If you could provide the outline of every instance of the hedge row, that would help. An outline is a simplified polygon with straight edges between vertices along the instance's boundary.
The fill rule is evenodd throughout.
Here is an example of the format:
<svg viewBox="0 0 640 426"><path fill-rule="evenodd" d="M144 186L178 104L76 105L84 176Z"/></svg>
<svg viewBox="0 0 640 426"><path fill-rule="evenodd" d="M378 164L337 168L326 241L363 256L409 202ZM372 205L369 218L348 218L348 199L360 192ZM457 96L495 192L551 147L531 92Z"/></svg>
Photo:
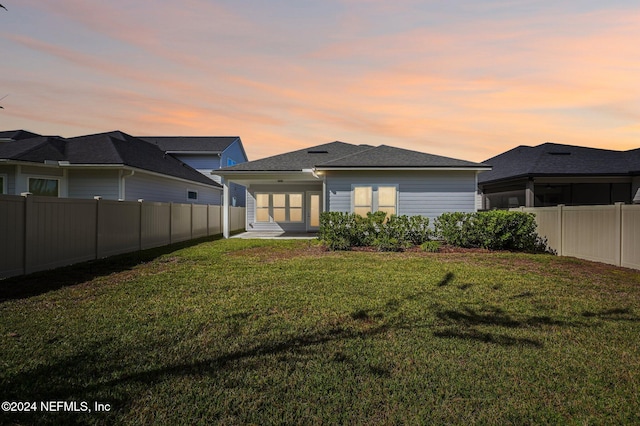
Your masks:
<svg viewBox="0 0 640 426"><path fill-rule="evenodd" d="M434 220L433 228L429 228L429 219L421 216L403 216L391 215L388 219L384 212L369 213L365 218L355 214L336 212L322 212L318 238L331 250L347 250L352 247L372 246L381 251L400 251L412 246L422 245L429 241L441 241L446 244L460 247L533 252L547 252L546 241L539 237L536 232L535 216L530 213L493 210L488 212L468 213L445 213Z"/></svg>

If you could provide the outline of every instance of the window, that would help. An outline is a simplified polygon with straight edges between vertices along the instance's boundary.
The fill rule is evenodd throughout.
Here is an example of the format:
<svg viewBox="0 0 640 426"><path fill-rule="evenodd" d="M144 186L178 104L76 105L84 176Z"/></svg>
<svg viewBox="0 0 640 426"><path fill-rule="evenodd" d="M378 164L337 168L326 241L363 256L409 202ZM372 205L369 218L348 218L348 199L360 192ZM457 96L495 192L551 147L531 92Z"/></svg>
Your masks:
<svg viewBox="0 0 640 426"><path fill-rule="evenodd" d="M303 222L303 193L256 193L256 213L255 211L256 222Z"/></svg>
<svg viewBox="0 0 640 426"><path fill-rule="evenodd" d="M44 196L59 197L59 179L32 178L28 178L28 184L29 188L28 191L34 195L39 196Z"/></svg>
<svg viewBox="0 0 640 426"><path fill-rule="evenodd" d="M0 175L0 194L5 194L6 192L6 186L5 188L6 183L6 179L4 175Z"/></svg>
<svg viewBox="0 0 640 426"><path fill-rule="evenodd" d="M368 185L368 186L353 186L353 212L364 217L370 212L381 211L386 212L388 217L393 214L397 214L397 186Z"/></svg>
<svg viewBox="0 0 640 426"><path fill-rule="evenodd" d="M187 193L187 199L193 201L198 200L198 192L196 191L188 190Z"/></svg>
<svg viewBox="0 0 640 426"><path fill-rule="evenodd" d="M368 213L373 211L372 196L372 187L354 187L354 213L358 214L364 217Z"/></svg>
<svg viewBox="0 0 640 426"><path fill-rule="evenodd" d="M237 164L236 161L230 158L228 158L227 161L227 166L233 166Z"/></svg>
<svg viewBox="0 0 640 426"><path fill-rule="evenodd" d="M388 216L396 214L396 187L378 187L378 211L382 211L386 212Z"/></svg>

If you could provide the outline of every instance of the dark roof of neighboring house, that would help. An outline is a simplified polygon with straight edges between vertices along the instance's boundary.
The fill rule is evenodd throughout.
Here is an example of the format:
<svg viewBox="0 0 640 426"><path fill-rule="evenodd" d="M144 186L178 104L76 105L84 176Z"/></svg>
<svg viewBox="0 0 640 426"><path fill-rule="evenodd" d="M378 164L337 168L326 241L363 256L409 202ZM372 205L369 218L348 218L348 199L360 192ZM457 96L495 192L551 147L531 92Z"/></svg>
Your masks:
<svg viewBox="0 0 640 426"><path fill-rule="evenodd" d="M121 165L149 171L218 187L221 186L184 163L160 150L157 146L118 131L106 133L68 138L38 136L38 137L6 142L0 142L0 158L21 161L40 163L47 161L65 161L73 165Z"/></svg>
<svg viewBox="0 0 640 426"><path fill-rule="evenodd" d="M40 136L42 136L28 131L22 130L13 130L11 131L0 131L0 140L5 139L20 140Z"/></svg>
<svg viewBox="0 0 640 426"><path fill-rule="evenodd" d="M195 136L146 136L137 138L156 145L163 151L168 152L204 152L221 153L232 144L240 139L238 136L203 137Z"/></svg>
<svg viewBox="0 0 640 426"><path fill-rule="evenodd" d="M622 175L637 174L640 170L640 149L625 151L617 151L551 143L545 143L534 147L526 146L520 146L485 161L489 165L493 166L492 170L479 175L479 183L486 183L509 179L540 176L585 176Z"/></svg>
<svg viewBox="0 0 640 426"><path fill-rule="evenodd" d="M319 168L423 168L448 167L466 167L473 168L488 167L483 164L469 162L382 145L377 147L369 145L355 145L336 141L333 142L253 161L221 169L222 172L263 171L300 171L304 169Z"/></svg>

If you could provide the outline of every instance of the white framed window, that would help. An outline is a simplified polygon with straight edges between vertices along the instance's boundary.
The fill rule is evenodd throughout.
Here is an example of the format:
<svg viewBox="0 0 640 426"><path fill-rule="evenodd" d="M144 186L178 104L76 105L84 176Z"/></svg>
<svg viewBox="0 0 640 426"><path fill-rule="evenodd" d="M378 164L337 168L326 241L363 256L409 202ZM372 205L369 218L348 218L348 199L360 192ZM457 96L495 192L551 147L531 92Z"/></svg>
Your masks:
<svg viewBox="0 0 640 426"><path fill-rule="evenodd" d="M198 199L198 192L194 190L187 190L187 200L190 201L197 201Z"/></svg>
<svg viewBox="0 0 640 426"><path fill-rule="evenodd" d="M51 178L29 177L28 180L28 192L36 196L42 196L59 197L60 191L60 179Z"/></svg>
<svg viewBox="0 0 640 426"><path fill-rule="evenodd" d="M255 193L255 222L293 222L300 223L304 221L303 208L304 193Z"/></svg>
<svg viewBox="0 0 640 426"><path fill-rule="evenodd" d="M373 212L373 190L372 186L357 186L353 188L353 212L361 216L365 217L368 213Z"/></svg>
<svg viewBox="0 0 640 426"><path fill-rule="evenodd" d="M384 211L389 216L393 214L397 214L398 185L352 185L352 212L360 215L365 216L370 212Z"/></svg>

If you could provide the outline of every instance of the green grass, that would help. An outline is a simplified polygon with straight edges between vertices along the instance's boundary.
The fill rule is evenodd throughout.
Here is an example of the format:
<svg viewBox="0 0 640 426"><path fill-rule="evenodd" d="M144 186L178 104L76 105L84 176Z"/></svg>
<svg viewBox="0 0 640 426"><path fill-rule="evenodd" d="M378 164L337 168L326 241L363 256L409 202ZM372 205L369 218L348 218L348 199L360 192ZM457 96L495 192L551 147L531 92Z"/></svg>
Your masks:
<svg viewBox="0 0 640 426"><path fill-rule="evenodd" d="M79 401L108 403L113 407L108 413L0 413L0 423L267 424L640 424L640 272L567 258L506 253L402 253L324 252L312 241L219 240L177 249L151 252L0 282L0 399L11 401Z"/></svg>

